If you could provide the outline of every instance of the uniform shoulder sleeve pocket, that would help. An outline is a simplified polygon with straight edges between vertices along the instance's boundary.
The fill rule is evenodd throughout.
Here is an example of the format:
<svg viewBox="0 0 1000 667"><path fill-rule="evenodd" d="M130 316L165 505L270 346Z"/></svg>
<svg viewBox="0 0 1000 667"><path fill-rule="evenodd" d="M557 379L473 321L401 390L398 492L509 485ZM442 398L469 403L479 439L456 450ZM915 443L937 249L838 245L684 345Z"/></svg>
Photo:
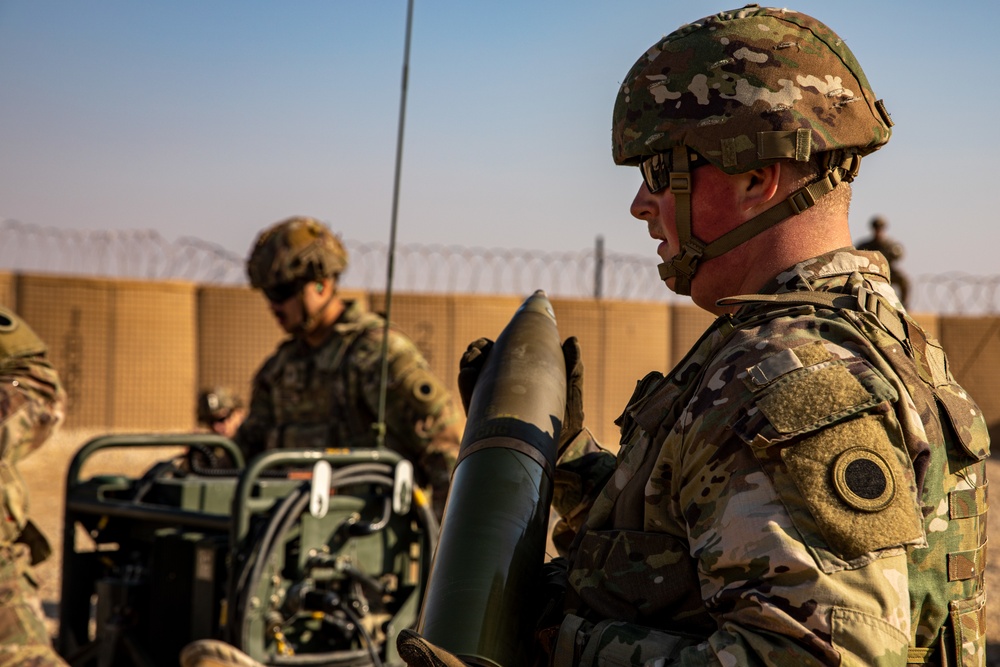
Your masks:
<svg viewBox="0 0 1000 667"><path fill-rule="evenodd" d="M748 370L743 380L755 398L733 428L749 446L769 477L804 542L825 571L857 567L889 549L925 542L912 467L888 404L898 400L897 392L874 367L860 357L834 357L820 341L772 355Z"/></svg>

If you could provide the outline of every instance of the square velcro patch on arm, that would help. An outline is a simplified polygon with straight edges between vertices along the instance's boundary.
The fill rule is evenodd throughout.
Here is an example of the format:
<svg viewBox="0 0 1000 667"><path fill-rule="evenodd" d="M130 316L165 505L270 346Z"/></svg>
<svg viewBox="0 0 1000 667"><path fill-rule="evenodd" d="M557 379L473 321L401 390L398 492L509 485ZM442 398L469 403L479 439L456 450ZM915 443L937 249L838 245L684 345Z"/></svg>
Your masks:
<svg viewBox="0 0 1000 667"><path fill-rule="evenodd" d="M787 440L821 428L868 410L885 401L894 402L898 397L897 392L873 366L861 357L836 358L827 351L822 342L815 342L775 353L749 368L744 376L744 383L756 396L754 402L733 425L734 432L749 444L761 437L770 442Z"/></svg>
<svg viewBox="0 0 1000 667"><path fill-rule="evenodd" d="M811 372L795 374L794 380L780 383L758 401L758 406L779 433L788 434L796 432L825 419L836 418L846 411L862 409L875 405L877 401L844 365L833 364Z"/></svg>

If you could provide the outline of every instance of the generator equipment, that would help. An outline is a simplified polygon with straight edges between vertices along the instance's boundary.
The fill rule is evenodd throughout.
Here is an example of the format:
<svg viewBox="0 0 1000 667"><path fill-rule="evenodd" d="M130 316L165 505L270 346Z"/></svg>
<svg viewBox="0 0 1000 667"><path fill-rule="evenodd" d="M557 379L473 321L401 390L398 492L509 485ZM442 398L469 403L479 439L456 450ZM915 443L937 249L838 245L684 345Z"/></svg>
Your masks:
<svg viewBox="0 0 1000 667"><path fill-rule="evenodd" d="M439 530L427 497L413 484L412 465L389 448L269 451L246 463L234 442L215 434L105 435L85 443L72 460L67 476L62 555L62 578L57 649L73 667L176 667L181 649L194 639L223 639L266 665L324 665L346 667L401 665L394 641L401 628L414 627ZM121 474L84 475L85 465L96 453L111 449L187 446L187 454L157 463L137 478Z"/></svg>

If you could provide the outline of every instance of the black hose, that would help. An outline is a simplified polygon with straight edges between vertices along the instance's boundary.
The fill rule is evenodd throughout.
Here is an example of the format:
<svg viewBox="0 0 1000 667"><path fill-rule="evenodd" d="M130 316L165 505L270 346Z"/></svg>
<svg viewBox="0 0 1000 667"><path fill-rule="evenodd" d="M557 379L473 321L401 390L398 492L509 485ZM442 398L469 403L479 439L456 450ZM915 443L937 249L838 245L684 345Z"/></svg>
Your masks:
<svg viewBox="0 0 1000 667"><path fill-rule="evenodd" d="M309 482L305 482L288 495L274 511L259 539L252 540L253 548L249 550L253 555L241 570L236 589L237 598L231 619L231 639L238 648L246 647L249 629L248 600L258 588L267 565L278 545L284 544L285 537L305 510L311 496ZM375 643L355 612L345 606L341 608L351 619L367 650L352 650L310 654L299 656L273 656L269 659L273 664L288 665L328 665L332 667L383 667ZM331 476L331 489L365 484L391 488L395 485L392 466L381 463L360 463L336 469ZM348 534L369 534L382 530L389 522L392 510L391 501L387 498L383 513L379 519L359 528L347 528ZM431 538L436 530L436 520L429 506L417 505L418 522L424 525ZM335 534L343 530L348 519L334 530Z"/></svg>
<svg viewBox="0 0 1000 667"><path fill-rule="evenodd" d="M136 485L136 489L132 497L131 502L136 503L140 503L147 494L161 477L180 473L181 471L174 461L169 460L165 461L161 461L145 472Z"/></svg>
<svg viewBox="0 0 1000 667"><path fill-rule="evenodd" d="M245 566L241 571L236 588L239 595L233 622L242 619L243 623L232 626L234 630L231 634L238 648L243 648L247 631L245 609L246 596L256 588L276 545L283 542L284 536L301 514L310 496L310 482L304 482L285 498L272 514L262 538L254 541L257 547L250 552L256 556L248 559ZM331 475L331 487L336 487L338 481L344 486L366 482L385 485L388 478L390 486L393 482L387 475L393 470L388 464L370 463L361 463L338 469ZM283 539L276 539L277 534ZM234 631L239 628L239 633Z"/></svg>
<svg viewBox="0 0 1000 667"><path fill-rule="evenodd" d="M294 502L288 505L289 511L283 515L275 515L269 523L264 539L259 543L254 564L251 575L246 583L247 587L241 601L238 611L240 622L238 626L240 630L237 647L242 649L246 644L250 619L246 611L245 599L254 591L258 589L265 567L273 555L276 546L283 543L283 538L298 519L310 499L308 483L303 483L290 498L294 497Z"/></svg>
<svg viewBox="0 0 1000 667"><path fill-rule="evenodd" d="M368 650L372 660L373 667L383 667L382 662L375 647L374 641L361 621L361 618L351 609L345 606L344 610L347 615L355 625L361 634L365 645Z"/></svg>
<svg viewBox="0 0 1000 667"><path fill-rule="evenodd" d="M247 582L258 582L263 568L269 556L263 556L260 549L248 549L250 555L240 571L235 588L237 597L233 615L230 635L237 648L244 648L243 640L246 629L234 622L238 619L245 618L246 599L257 586L249 587ZM308 485L303 484L291 492L275 509L260 538L251 541L258 545L275 544L274 538L280 526L284 525L288 516L299 516L293 509L300 505L303 497L308 498ZM239 627L239 635L234 631Z"/></svg>

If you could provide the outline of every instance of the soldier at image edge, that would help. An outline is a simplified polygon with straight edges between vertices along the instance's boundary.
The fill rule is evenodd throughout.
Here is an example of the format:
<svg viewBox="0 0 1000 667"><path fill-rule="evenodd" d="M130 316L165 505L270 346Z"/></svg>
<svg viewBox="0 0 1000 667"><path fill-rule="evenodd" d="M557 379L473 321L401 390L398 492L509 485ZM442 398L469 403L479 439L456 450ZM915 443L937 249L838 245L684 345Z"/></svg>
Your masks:
<svg viewBox="0 0 1000 667"><path fill-rule="evenodd" d="M613 111L613 161L639 167L643 180L630 208L658 246L660 279L718 318L670 373L651 372L642 379L617 423L622 436L617 457L599 447L583 424L578 345L565 345L568 385L553 504L561 517L553 536L561 555L543 568L543 588L553 594L541 608L535 636L535 665L584 666L752 665L981 666L985 664L986 425L978 407L952 377L941 347L907 314L890 284L885 256L852 248L848 220L851 186L862 158L888 143L892 121L852 53L834 32L816 19L794 11L749 5L685 25L653 45L638 59L622 82ZM411 630L402 630L396 643L410 667L456 667L466 662ZM465 400L491 346L484 338L471 344L460 365L460 388Z"/></svg>
<svg viewBox="0 0 1000 667"><path fill-rule="evenodd" d="M48 361L46 346L23 320L10 310L0 305L0 491L2 495L4 516L0 526L0 666L45 667L66 665L53 648L46 627L34 567L46 559L51 551L47 540L27 516L28 508L27 488L17 469L18 462L42 446L63 420L65 394L56 371Z"/></svg>
<svg viewBox="0 0 1000 667"><path fill-rule="evenodd" d="M338 296L339 276L347 268L348 253L338 238L323 224L309 217L293 217L269 227L259 235L246 265L251 285L263 293L277 322L290 335L265 362L254 378L249 411L234 438L248 459L273 448L375 447L383 358L384 318L363 309L360 303ZM391 326L388 335L388 377L385 410L385 444L414 463L417 484L431 488L434 510L440 519L459 446L458 416L446 387L432 374L424 357L409 338Z"/></svg>

